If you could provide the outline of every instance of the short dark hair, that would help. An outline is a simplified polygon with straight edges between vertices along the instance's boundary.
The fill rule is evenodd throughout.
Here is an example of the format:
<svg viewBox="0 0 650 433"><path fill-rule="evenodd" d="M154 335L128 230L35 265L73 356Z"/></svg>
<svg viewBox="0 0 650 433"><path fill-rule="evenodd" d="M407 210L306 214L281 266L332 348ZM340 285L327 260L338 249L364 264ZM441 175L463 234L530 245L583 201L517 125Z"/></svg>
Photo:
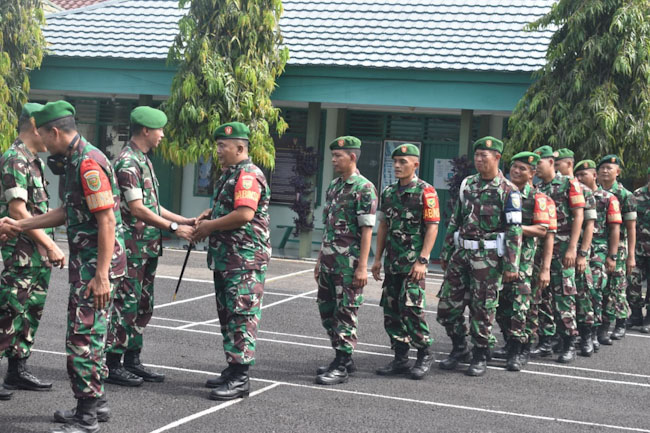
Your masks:
<svg viewBox="0 0 650 433"><path fill-rule="evenodd" d="M33 126L30 115L25 114L21 114L19 118L17 127L18 133L26 132L30 130Z"/></svg>
<svg viewBox="0 0 650 433"><path fill-rule="evenodd" d="M361 154L361 149L342 149L344 150L350 155L354 154L356 157L356 162L358 162L360 158Z"/></svg>
<svg viewBox="0 0 650 433"><path fill-rule="evenodd" d="M139 124L131 123L130 126L130 133L131 137L139 135L142 131L144 127L144 126Z"/></svg>
<svg viewBox="0 0 650 433"><path fill-rule="evenodd" d="M73 132L77 130L75 120L73 116L68 116L61 118L57 119L40 126L48 131L56 128L64 132Z"/></svg>

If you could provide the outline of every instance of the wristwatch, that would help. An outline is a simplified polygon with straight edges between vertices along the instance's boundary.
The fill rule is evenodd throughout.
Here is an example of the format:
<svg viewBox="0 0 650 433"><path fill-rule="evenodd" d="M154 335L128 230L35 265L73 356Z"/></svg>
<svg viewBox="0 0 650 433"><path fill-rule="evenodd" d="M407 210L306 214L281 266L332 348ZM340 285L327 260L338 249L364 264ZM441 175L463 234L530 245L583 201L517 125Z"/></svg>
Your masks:
<svg viewBox="0 0 650 433"><path fill-rule="evenodd" d="M173 233L175 233L178 228L178 223L172 221L169 227L169 231Z"/></svg>
<svg viewBox="0 0 650 433"><path fill-rule="evenodd" d="M588 255L588 250L581 250L577 253L582 257L587 257Z"/></svg>
<svg viewBox="0 0 650 433"><path fill-rule="evenodd" d="M609 255L609 258L615 261L617 260L617 254L613 254Z"/></svg>
<svg viewBox="0 0 650 433"><path fill-rule="evenodd" d="M420 256L417 259L418 263L423 264L425 265L429 263L429 261L426 257Z"/></svg>

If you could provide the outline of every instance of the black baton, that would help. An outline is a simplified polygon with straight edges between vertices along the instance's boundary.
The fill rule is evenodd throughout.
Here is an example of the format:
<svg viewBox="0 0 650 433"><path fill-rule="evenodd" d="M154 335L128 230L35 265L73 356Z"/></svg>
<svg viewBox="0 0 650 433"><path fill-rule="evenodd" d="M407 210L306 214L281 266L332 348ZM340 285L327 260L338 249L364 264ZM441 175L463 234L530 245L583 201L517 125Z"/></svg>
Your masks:
<svg viewBox="0 0 650 433"><path fill-rule="evenodd" d="M194 243L190 243L186 254L177 285L175 289L175 290L172 301L175 301L183 276L192 248L194 247Z"/></svg>

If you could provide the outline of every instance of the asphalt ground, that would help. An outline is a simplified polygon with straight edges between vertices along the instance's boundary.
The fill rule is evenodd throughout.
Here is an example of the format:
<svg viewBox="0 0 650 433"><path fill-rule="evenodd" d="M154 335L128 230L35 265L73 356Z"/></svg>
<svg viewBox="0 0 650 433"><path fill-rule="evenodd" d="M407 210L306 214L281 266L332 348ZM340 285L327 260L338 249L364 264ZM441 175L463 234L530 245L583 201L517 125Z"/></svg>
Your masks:
<svg viewBox="0 0 650 433"><path fill-rule="evenodd" d="M186 252L167 249L160 261L156 282L156 311L145 333L144 363L167 375L165 383L147 383L135 389L106 384L107 395L113 414L110 422L101 424L102 433L190 432L377 432L396 431L447 432L650 431L650 377L648 336L630 330L627 337L590 358L580 358L568 367L550 359L534 360L521 373L506 372L501 361L493 361L485 377L473 379L462 374L466 365L451 373L435 367L425 379L417 382L407 377L386 378L375 375L373 371L391 360L392 355L383 326L382 310L378 307L381 285L370 278L359 320L359 344L354 357L359 369L346 384L329 387L314 384L316 367L329 363L334 353L321 326L315 301L316 287L312 274L313 262L273 259L268 269L256 364L251 370L251 397L224 403L209 400L204 383L225 367L211 278L204 252L192 252L176 303L171 298ZM55 410L75 406L65 367L65 314L67 299L67 270L54 270L43 318L29 366L39 378L55 382L50 392L16 391L12 400L0 402L0 433L45 432L53 427L52 414ZM439 361L452 347L435 317L435 297L442 279L439 273L430 273L427 280L428 301L427 318L436 340L433 347ZM7 364L3 360L0 371L3 375Z"/></svg>

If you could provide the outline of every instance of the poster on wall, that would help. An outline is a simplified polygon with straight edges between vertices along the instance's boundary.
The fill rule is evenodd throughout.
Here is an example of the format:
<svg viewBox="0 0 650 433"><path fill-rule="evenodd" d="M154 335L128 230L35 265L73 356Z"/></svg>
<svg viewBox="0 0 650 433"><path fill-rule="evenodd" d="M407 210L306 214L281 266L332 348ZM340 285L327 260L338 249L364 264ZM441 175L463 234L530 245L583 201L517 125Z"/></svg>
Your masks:
<svg viewBox="0 0 650 433"><path fill-rule="evenodd" d="M448 190L449 186L447 182L453 175L452 167L452 159L435 159L434 162L434 185L433 185L436 190Z"/></svg>
<svg viewBox="0 0 650 433"><path fill-rule="evenodd" d="M290 180L296 175L294 170L297 160L297 153L305 148L305 137L291 136L286 134L279 138L274 136L275 152L275 170L270 174L271 201L274 203L281 203L290 204L294 202L296 196L295 187Z"/></svg>
<svg viewBox="0 0 650 433"><path fill-rule="evenodd" d="M402 144L410 143L416 145L421 151L421 142L390 140L384 140L383 158L382 167L382 178L381 187L378 191L383 191L385 187L394 183L398 180L395 177L395 176L391 154L395 148ZM419 174L417 170L415 174Z"/></svg>

